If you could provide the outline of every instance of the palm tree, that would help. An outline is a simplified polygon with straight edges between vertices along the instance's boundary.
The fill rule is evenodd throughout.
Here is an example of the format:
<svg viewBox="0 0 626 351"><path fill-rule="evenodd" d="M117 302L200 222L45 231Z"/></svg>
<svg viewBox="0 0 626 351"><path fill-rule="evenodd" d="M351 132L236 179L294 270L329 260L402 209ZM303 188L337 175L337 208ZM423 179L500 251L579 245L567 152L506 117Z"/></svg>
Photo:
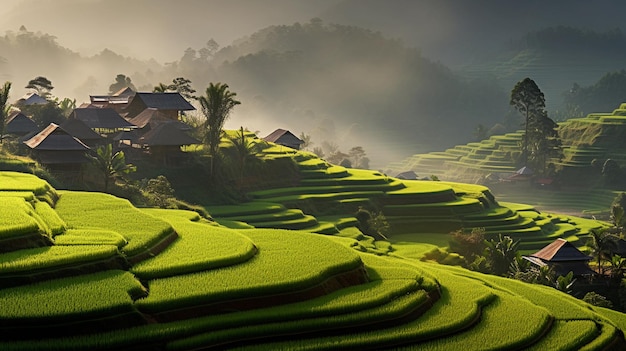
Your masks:
<svg viewBox="0 0 626 351"><path fill-rule="evenodd" d="M592 230L590 231L590 235L587 244L592 250L592 254L595 256L599 274L604 274L604 270L603 263L604 259L609 260L613 253L617 248L616 236L610 234L607 228L602 228L604 229Z"/></svg>
<svg viewBox="0 0 626 351"><path fill-rule="evenodd" d="M619 255L612 255L609 262L611 267L610 268L611 277L615 278L620 282L623 278L626 271L626 258L623 258Z"/></svg>
<svg viewBox="0 0 626 351"><path fill-rule="evenodd" d="M6 81L1 89L0 87L0 143L2 143L4 131L6 123L6 120L8 116L10 108L10 105L7 104L10 90L11 86L11 82Z"/></svg>
<svg viewBox="0 0 626 351"><path fill-rule="evenodd" d="M251 139L246 137L245 132L243 127L240 128L235 135L228 138L233 145L239 169L240 184L243 179L246 166L248 159L252 159L256 153L256 148L257 144Z"/></svg>
<svg viewBox="0 0 626 351"><path fill-rule="evenodd" d="M123 151L118 151L114 153L113 152L111 143L106 145L99 146L93 155L89 155L93 165L102 173L104 188L104 192L107 192L110 181L114 181L123 174L127 174L136 171L136 167L131 164L127 164L125 160L125 156Z"/></svg>
<svg viewBox="0 0 626 351"><path fill-rule="evenodd" d="M241 103L235 99L236 93L231 92L228 85L219 82L215 84L211 83L205 92L205 96L200 96L199 100L202 111L206 118L204 133L204 141L208 147L209 154L211 157L210 174L213 178L214 170L214 161L218 152L224 124L230 113L235 106Z"/></svg>
<svg viewBox="0 0 626 351"><path fill-rule="evenodd" d="M500 233L497 241L493 239L485 241L486 249L486 255L490 263L493 274L499 275L503 275L509 271L510 266L514 263L517 255L517 249L519 245L519 241L515 241L509 236L502 236Z"/></svg>

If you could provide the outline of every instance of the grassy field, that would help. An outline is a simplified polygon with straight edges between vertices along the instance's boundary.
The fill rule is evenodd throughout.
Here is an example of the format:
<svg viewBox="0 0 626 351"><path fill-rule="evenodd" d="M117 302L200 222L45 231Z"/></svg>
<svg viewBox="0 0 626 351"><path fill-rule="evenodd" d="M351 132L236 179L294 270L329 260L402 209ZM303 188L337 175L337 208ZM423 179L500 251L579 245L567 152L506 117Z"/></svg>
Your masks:
<svg viewBox="0 0 626 351"><path fill-rule="evenodd" d="M590 230L607 224L596 220L546 212L533 205L499 199L489 187L458 182L421 180L403 181L376 171L358 170L331 165L306 153L273 147L260 157L293 159L303 176L299 186L254 191L246 204L206 207L215 221L206 220L190 210L137 209L127 201L110 195L54 189L33 175L0 174L0 179L24 179L4 190L0 181L0 238L13 244L0 254L0 282L12 282L0 285L0 350L223 349L254 350L296 350L395 349L399 350L570 349L604 350L626 348L623 335L625 314L594 307L552 288L468 271L462 268L420 261L428 252L447 246L450 230L483 226L488 236L506 234L519 238L527 251L562 237L580 245ZM355 211L364 207L383 212L390 226L385 240L361 233ZM45 242L31 240L34 235L48 238Z"/></svg>

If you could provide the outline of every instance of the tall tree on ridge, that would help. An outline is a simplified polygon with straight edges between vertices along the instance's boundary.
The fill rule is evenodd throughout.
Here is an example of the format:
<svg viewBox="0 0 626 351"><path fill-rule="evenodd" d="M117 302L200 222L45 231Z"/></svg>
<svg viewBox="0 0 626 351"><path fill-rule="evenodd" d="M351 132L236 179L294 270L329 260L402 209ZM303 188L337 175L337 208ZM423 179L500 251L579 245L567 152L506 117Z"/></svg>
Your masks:
<svg viewBox="0 0 626 351"><path fill-rule="evenodd" d="M528 162L532 164L534 169L545 175L547 172L547 165L550 158L562 159L563 155L561 149L561 142L557 130L558 124L548 117L546 112L544 111L529 121L528 136L524 138L528 140Z"/></svg>
<svg viewBox="0 0 626 351"><path fill-rule="evenodd" d="M6 81L0 90L0 145L3 140L3 136L7 118L9 113L10 108L10 104L7 104L10 90L11 86L11 82Z"/></svg>
<svg viewBox="0 0 626 351"><path fill-rule="evenodd" d="M545 112L545 97L535 82L531 78L526 78L523 80L518 82L511 91L510 104L525 117L525 132L523 140L523 147L522 152L523 162L523 166L527 166L529 155L529 146L531 133L530 133L532 124L540 118Z"/></svg>
<svg viewBox="0 0 626 351"><path fill-rule="evenodd" d="M52 90L54 88L50 80L43 76L39 76L30 80L25 88L35 90L39 96L48 99Z"/></svg>
<svg viewBox="0 0 626 351"><path fill-rule="evenodd" d="M224 124L230 113L235 106L240 104L240 101L235 100L236 93L230 91L228 85L219 82L215 84L211 83L205 92L205 95L199 97L202 112L206 118L204 129L204 141L208 147L211 158L210 171L211 178L214 174L214 161L217 156L218 152Z"/></svg>

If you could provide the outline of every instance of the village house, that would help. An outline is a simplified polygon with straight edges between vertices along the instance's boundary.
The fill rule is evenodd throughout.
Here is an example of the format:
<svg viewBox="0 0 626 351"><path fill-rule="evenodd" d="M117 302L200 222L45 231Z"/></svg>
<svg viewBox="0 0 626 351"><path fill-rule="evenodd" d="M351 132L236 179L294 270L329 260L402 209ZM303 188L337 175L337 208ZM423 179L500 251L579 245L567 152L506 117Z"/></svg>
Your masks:
<svg viewBox="0 0 626 351"><path fill-rule="evenodd" d="M122 117L121 115L112 108L108 107L98 108L77 108L73 110L68 119L74 119L82 121L90 128L96 132L102 134L113 134L123 130L127 130L136 128L136 126Z"/></svg>
<svg viewBox="0 0 626 351"><path fill-rule="evenodd" d="M15 104L17 106L43 105L47 104L49 101L34 92L29 92L16 101Z"/></svg>
<svg viewBox="0 0 626 351"><path fill-rule="evenodd" d="M12 111L8 116L4 132L6 134L14 135L19 137L38 131L39 129L36 123L30 118L19 111Z"/></svg>
<svg viewBox="0 0 626 351"><path fill-rule="evenodd" d="M136 142L147 150L153 160L164 165L173 166L178 165L185 160L185 154L180 147L184 146L202 143L200 141L190 136L184 131L177 127L175 121L169 122L163 122L157 125L141 136Z"/></svg>
<svg viewBox="0 0 626 351"><path fill-rule="evenodd" d="M138 92L131 98L128 104L123 110L122 116L130 120L135 117L148 108L152 108L160 111L163 115L172 120L179 120L179 115L185 111L196 110L184 97L177 92L152 93Z"/></svg>
<svg viewBox="0 0 626 351"><path fill-rule="evenodd" d="M282 129L277 129L266 137L262 138L263 140L285 146L297 150L299 150L304 141L300 139L290 132L290 131Z"/></svg>
<svg viewBox="0 0 626 351"><path fill-rule="evenodd" d="M83 104L79 107L84 108L94 107L97 108L111 108L119 114L123 113L123 111L127 106L130 101L135 94L135 92L130 87L126 87L111 95L90 95L90 103L86 104Z"/></svg>
<svg viewBox="0 0 626 351"><path fill-rule="evenodd" d="M557 275L566 275L571 271L576 276L592 275L597 274L587 265L593 258L586 255L565 239L559 238L553 242L540 250L530 255L522 257L537 267L550 266Z"/></svg>
<svg viewBox="0 0 626 351"><path fill-rule="evenodd" d="M62 174L64 178L75 177L79 177L81 165L89 161L85 154L91 149L81 141L56 124L52 123L29 139L23 142L31 151L33 158L46 167L55 175Z"/></svg>

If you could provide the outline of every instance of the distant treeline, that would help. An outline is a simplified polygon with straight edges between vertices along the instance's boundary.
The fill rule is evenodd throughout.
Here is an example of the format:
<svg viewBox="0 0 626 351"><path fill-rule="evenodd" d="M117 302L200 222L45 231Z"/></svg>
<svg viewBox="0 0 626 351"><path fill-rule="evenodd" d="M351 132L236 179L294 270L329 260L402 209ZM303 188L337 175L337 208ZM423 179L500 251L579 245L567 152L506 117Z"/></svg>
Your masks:
<svg viewBox="0 0 626 351"><path fill-rule="evenodd" d="M438 62L422 55L419 49L408 47L400 41L361 27L325 23L317 18L305 23L270 26L223 47L211 39L208 32L206 46L184 50L179 60L162 64L154 60L144 61L122 56L106 48L96 55L85 57L59 44L52 34L30 32L24 27L0 37L0 81L13 81L12 98L18 99L27 89L20 91L32 77L45 76L51 80L59 98L76 98L78 103L87 101L90 94L106 94L118 73L128 76L139 90L150 91L160 83L167 83L178 77L189 79L200 95L211 82L225 82L237 93L242 104L238 116L251 116L240 124L253 130L260 129L249 121L271 118L264 127L293 129L296 134L303 132L311 136L314 143L346 141L349 145L366 145L371 149L391 138L393 142L428 144L435 150L472 140L477 126L482 125L488 129L497 124L504 125L510 130L519 129L521 121L509 116L509 95L513 85L491 77L465 78ZM528 34L514 43L515 50L535 49L539 52L570 53L587 52L601 56L626 57L626 38L619 29L600 33L569 27L552 27ZM562 97L568 107L564 117L577 113L605 111L626 100L626 73L617 71L604 77L593 86L585 87L576 84ZM572 84L576 77L561 78L565 86ZM538 83L549 82L556 79L546 74ZM523 72L533 79L532 72Z"/></svg>
<svg viewBox="0 0 626 351"><path fill-rule="evenodd" d="M598 32L586 29L566 26L557 26L546 28L528 33L520 39L513 42L513 48L518 50L531 49L540 50L545 52L556 53L567 55L572 54L598 55L615 54L626 55L626 37L621 29L617 28L604 32Z"/></svg>

